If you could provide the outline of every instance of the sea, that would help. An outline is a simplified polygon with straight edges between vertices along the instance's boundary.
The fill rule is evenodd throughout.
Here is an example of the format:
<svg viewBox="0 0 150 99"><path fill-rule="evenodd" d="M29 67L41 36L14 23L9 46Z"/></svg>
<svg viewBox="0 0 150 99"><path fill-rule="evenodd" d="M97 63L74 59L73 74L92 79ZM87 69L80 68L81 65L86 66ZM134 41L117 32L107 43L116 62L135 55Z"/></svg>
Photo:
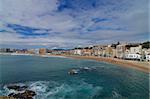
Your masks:
<svg viewBox="0 0 150 99"><path fill-rule="evenodd" d="M108 63L95 61L93 60L67 58L65 57L43 57L35 56L13 55L0 55L0 96L6 96L13 92L11 91L13 90L9 90L6 86L10 84L23 85L25 85L29 87L27 88L36 92L36 96L33 97L36 99L149 99L149 73L147 73L137 70L129 68ZM70 75L68 72L73 69L78 70L79 70L78 74ZM91 69L87 70L81 70L81 69L86 67Z"/></svg>

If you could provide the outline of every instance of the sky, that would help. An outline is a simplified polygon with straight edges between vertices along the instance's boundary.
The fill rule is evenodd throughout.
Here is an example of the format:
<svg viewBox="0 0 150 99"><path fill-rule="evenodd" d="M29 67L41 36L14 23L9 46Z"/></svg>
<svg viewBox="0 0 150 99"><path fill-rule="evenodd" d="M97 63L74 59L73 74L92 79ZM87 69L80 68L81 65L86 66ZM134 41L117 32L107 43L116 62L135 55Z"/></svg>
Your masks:
<svg viewBox="0 0 150 99"><path fill-rule="evenodd" d="M149 0L0 0L0 47L21 48L70 48L102 44L111 44L119 41L122 42L141 42L149 40L148 22L150 22L148 19L149 17L148 12L150 5Z"/></svg>

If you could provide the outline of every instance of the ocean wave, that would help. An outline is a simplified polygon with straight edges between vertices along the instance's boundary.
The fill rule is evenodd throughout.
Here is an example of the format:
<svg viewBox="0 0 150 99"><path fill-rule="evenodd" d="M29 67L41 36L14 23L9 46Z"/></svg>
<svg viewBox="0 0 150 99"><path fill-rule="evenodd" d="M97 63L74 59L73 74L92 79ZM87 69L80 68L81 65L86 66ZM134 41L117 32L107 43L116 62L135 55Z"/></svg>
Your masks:
<svg viewBox="0 0 150 99"><path fill-rule="evenodd" d="M64 83L60 83L52 81L34 81L36 82L19 83L14 84L17 85L21 86L25 85L28 86L28 89L34 91L36 94L35 99L92 99L92 97L93 97L100 92L101 92L102 88L103 87L98 86L94 86L91 84L85 83L85 82L70 84ZM11 93L19 93L16 91L11 89L11 90L7 88L7 85L5 85L1 88L0 92L0 96L1 95L5 96L10 94Z"/></svg>
<svg viewBox="0 0 150 99"><path fill-rule="evenodd" d="M112 91L112 97L115 98L119 99L123 97L119 94L120 93L116 91Z"/></svg>
<svg viewBox="0 0 150 99"><path fill-rule="evenodd" d="M65 56L60 56L48 55L40 55L38 56L45 57L53 57L56 58L54 57L59 58L68 58Z"/></svg>

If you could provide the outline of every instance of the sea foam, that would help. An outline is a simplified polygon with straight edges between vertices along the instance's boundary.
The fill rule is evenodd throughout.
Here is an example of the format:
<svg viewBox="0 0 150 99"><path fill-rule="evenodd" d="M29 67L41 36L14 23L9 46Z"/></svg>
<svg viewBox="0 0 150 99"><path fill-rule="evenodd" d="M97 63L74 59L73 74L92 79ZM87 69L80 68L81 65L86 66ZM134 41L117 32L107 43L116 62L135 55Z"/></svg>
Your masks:
<svg viewBox="0 0 150 99"><path fill-rule="evenodd" d="M31 90L35 91L36 92L36 96L33 98L38 99L91 99L93 97L102 90L102 87L96 86L92 86L94 85L83 82L76 84L76 83L74 84L60 83L52 81L35 81L35 82L19 83L15 83L15 85L24 85L28 86L28 89ZM14 90L10 90L6 87L8 86L6 85L0 90L0 94L3 95L7 95L11 93L16 93L18 92Z"/></svg>

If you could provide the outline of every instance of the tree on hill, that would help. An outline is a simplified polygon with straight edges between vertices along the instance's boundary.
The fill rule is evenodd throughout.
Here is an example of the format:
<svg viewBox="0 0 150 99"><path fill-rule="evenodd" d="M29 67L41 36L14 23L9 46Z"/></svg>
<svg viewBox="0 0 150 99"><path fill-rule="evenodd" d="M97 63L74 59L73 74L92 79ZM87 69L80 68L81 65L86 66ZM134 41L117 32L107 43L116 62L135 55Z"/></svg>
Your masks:
<svg viewBox="0 0 150 99"><path fill-rule="evenodd" d="M146 49L150 48L150 41L148 41L143 43L142 44L142 48L148 48Z"/></svg>

